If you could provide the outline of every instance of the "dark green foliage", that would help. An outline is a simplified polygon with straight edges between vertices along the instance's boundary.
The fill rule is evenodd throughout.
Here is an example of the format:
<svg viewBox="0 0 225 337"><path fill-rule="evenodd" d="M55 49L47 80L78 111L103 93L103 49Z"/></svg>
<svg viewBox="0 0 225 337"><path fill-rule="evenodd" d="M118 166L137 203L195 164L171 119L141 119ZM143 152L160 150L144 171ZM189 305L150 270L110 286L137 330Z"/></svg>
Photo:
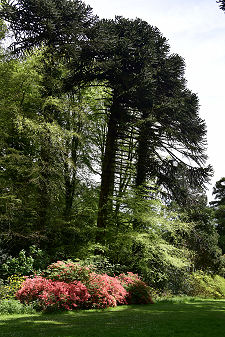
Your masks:
<svg viewBox="0 0 225 337"><path fill-rule="evenodd" d="M27 253L25 250L21 250L18 255L19 256L14 257L10 256L4 261L1 267L2 277L6 278L10 276L11 275L23 275L28 276L34 274L35 272L39 272L44 268L46 267L49 262L49 256L40 249L32 245Z"/></svg>
<svg viewBox="0 0 225 337"><path fill-rule="evenodd" d="M211 202L211 206L212 205L216 207L220 206L225 204L225 176L218 181L216 183L215 187L213 189L213 193L215 200Z"/></svg>
<svg viewBox="0 0 225 337"><path fill-rule="evenodd" d="M225 252L225 179L224 177L217 181L215 186L213 189L213 193L215 200L211 202L210 203L210 204L214 210L214 214L215 218L216 226L219 236L219 245L223 252L224 254Z"/></svg>
<svg viewBox="0 0 225 337"><path fill-rule="evenodd" d="M139 19L131 21L117 16L115 20L103 20L97 23L92 29L93 44L86 51L95 57L94 69L96 78L107 80L107 85L112 89L112 99L109 114L105 153L103 159L98 219L98 227L100 231L97 241L104 243L104 231L110 221L110 215L113 209L112 204L113 195L117 193L116 180L118 172L118 161L129 153L128 158L134 153L133 163L136 170L132 175L130 185L140 186L154 179L159 186L164 186L175 199L181 202L182 188L177 178L179 170L186 170L186 183L192 186L203 186L211 172L211 167L203 168L206 159L205 150L205 124L198 114L198 97L185 87L184 70L185 66L183 59L177 55L169 55L169 46L158 30ZM130 138L136 139L136 146L131 150L121 150L121 143ZM120 177L128 176L124 164L120 169ZM191 165L181 157L191 160ZM93 50L95 46L99 46L97 50ZM173 162L177 162L176 168Z"/></svg>
<svg viewBox="0 0 225 337"><path fill-rule="evenodd" d="M40 46L43 44L56 48L58 53L73 53L76 49L76 45L74 45L74 41L85 39L85 31L93 20L90 7L78 0L74 1L58 0L20 0L15 3L15 2L8 0L3 0L1 3L1 17L10 23L10 27L14 33L16 41L14 44L16 51L31 49L35 46Z"/></svg>
<svg viewBox="0 0 225 337"><path fill-rule="evenodd" d="M192 201L189 197L189 206L184 209L178 208L180 213L181 219L191 224L191 229L186 238L188 247L193 253L192 258L195 268L211 272L221 273L224 267L224 263L222 257L222 252L218 244L220 239L215 225L214 214L213 210L208 206L206 205L206 201L203 194L198 195L194 193Z"/></svg>
<svg viewBox="0 0 225 337"><path fill-rule="evenodd" d="M139 280L139 281L134 282L133 284L129 286L128 290L130 295L130 298L128 299L129 303L134 304L142 304L146 303L146 304L150 303L154 303L153 302L151 298L151 289L143 282Z"/></svg>

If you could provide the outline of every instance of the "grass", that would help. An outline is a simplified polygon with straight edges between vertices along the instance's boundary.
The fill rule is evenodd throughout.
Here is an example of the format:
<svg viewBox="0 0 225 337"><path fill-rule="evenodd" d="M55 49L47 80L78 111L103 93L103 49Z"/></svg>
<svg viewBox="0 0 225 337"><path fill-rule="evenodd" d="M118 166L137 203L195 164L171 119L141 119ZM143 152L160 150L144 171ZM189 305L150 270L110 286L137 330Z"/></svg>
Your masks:
<svg viewBox="0 0 225 337"><path fill-rule="evenodd" d="M218 300L196 299L188 298L184 300L177 299L162 301L152 305L142 305L122 306L105 310L95 310L46 314L18 315L4 315L0 316L0 337L29 337L33 336L38 337L142 337L195 337L199 336L210 337L224 337L225 319L225 300Z"/></svg>

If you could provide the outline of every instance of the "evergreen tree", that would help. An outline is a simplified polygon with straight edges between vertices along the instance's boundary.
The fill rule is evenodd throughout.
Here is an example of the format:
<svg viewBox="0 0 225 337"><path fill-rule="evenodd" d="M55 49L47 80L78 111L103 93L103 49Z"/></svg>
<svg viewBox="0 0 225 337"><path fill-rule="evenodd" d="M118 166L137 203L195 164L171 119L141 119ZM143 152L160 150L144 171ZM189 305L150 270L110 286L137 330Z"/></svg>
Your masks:
<svg viewBox="0 0 225 337"><path fill-rule="evenodd" d="M213 193L215 200L211 202L210 203L214 210L215 217L217 229L219 236L219 244L224 254L225 252L225 177L223 177L218 181L217 181L215 186L213 189Z"/></svg>
<svg viewBox="0 0 225 337"><path fill-rule="evenodd" d="M102 236L104 243L104 238L102 234L110 221L113 210L113 199L116 192L116 172L118 168L118 157L126 155L126 151L121 151L121 144L129 138L132 131L132 143L136 145L130 149L128 157L132 159L136 172L131 179L133 186L139 187L146 184L148 180L154 180L160 185L164 185L179 200L178 189L174 189L174 180L176 176L176 167L171 164L176 161L179 168L184 167L189 170L187 177L192 185L200 185L207 181L211 168L203 168L206 159L205 150L205 125L198 115L198 98L186 88L184 76L184 61L177 55L169 55L169 46L158 30L152 27L142 20L129 20L118 17L114 20L103 20L95 25L91 32L92 45L82 52L90 54L90 58L94 58L93 71L88 75L106 81L112 92L111 104L109 108L105 153L103 158L102 175L99 205L98 223L99 233L98 242ZM123 164L122 171L127 166ZM131 156L131 151L136 154ZM182 158L186 157L186 161Z"/></svg>
<svg viewBox="0 0 225 337"><path fill-rule="evenodd" d="M0 12L1 18L10 23L10 30L14 32L15 41L12 45L16 52L24 52L24 50L29 50L37 46L46 46L51 47L52 52L68 57L72 56L79 51L78 40L80 44L84 40L86 40L86 29L90 26L93 21L92 10L82 2L78 0L19 0L15 2L10 0L3 0L1 3L1 8Z"/></svg>

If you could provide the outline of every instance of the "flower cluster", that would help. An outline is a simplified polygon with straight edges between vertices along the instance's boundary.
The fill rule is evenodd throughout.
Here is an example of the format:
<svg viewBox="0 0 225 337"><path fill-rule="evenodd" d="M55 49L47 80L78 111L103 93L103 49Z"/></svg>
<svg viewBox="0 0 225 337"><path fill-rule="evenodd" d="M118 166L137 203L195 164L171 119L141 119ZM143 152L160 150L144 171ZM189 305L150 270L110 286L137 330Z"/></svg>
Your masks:
<svg viewBox="0 0 225 337"><path fill-rule="evenodd" d="M16 275L10 275L12 276L8 277L5 283L0 285L0 299L6 299L13 298L15 297L15 293L20 289L23 282L25 278L24 276Z"/></svg>
<svg viewBox="0 0 225 337"><path fill-rule="evenodd" d="M121 304L127 304L126 298L128 293L117 278L108 276L107 274L98 274L94 273L91 273L89 281L87 285L88 290L91 295L90 301L91 307L100 308L112 307Z"/></svg>
<svg viewBox="0 0 225 337"><path fill-rule="evenodd" d="M116 277L112 277L106 274L98 274L87 267L70 261L60 261L51 264L41 276L37 276L33 278L27 278L22 285L22 287L16 294L17 298L23 303L37 302L39 307L43 310L52 309L62 309L71 310L75 308L103 308L116 306L121 304L142 303L152 303L150 292L150 288L140 279L138 275L132 273L122 274Z"/></svg>
<svg viewBox="0 0 225 337"><path fill-rule="evenodd" d="M49 309L50 308L71 310L75 308L82 308L88 300L90 296L86 287L80 281L76 281L69 283L62 282L58 281L54 281L41 277L36 277L32 279L27 278L24 282L21 289L16 294L17 298L23 303L27 304L36 301L38 302L38 306L43 310Z"/></svg>

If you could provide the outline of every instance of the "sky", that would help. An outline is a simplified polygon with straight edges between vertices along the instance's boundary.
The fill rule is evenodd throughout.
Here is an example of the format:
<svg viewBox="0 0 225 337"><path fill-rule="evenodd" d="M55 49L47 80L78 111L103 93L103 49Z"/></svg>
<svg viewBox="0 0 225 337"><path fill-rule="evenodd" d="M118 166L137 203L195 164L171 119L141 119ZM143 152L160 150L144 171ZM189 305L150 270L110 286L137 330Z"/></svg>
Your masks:
<svg viewBox="0 0 225 337"><path fill-rule="evenodd" d="M216 0L85 0L84 2L93 8L93 13L98 15L101 18L113 18L117 15L132 19L139 18L145 20L152 26L156 26L167 39L171 48L171 53L176 53L184 58L186 65L186 70L185 75L187 82L187 87L198 95L200 103L200 116L205 120L207 127L207 139L208 143L207 154L209 158L208 161L213 167L214 171L214 175L208 188L208 199L212 200L212 188L217 180L225 176L225 89L225 13L220 9Z"/></svg>

